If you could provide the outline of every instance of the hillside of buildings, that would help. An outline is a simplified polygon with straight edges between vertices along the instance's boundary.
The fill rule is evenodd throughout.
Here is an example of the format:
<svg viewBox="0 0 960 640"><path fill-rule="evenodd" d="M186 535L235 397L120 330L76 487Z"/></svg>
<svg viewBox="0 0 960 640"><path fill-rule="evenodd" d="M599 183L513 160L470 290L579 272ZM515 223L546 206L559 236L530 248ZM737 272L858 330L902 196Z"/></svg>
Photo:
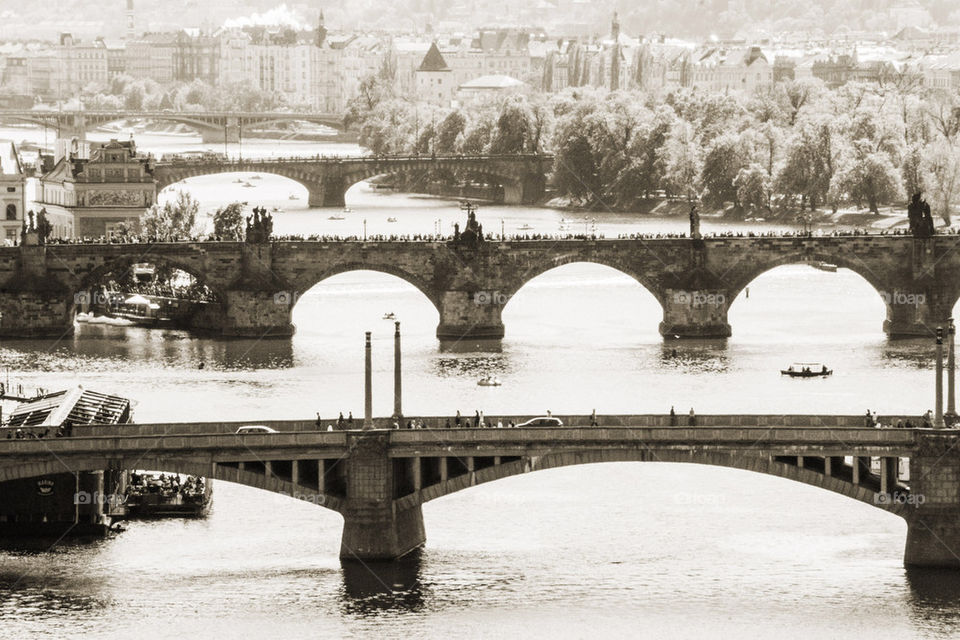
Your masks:
<svg viewBox="0 0 960 640"><path fill-rule="evenodd" d="M504 26L526 26L562 36L587 36L601 34L612 11L620 11L625 27L640 34L668 33L686 37L731 37L759 32L778 33L791 31L827 35L851 31L886 31L892 33L908 25L929 27L960 25L960 9L954 0L811 0L801 3L790 0L649 0L482 0L476 3L457 0L404 0L385 4L376 0L359 0L349 3L323 3L292 0L279 6L274 0L224 0L212 3L199 0L168 0L153 3L131 0L137 33L171 31L186 27L211 31L224 27L271 23L303 28L313 25L320 9L336 24L352 30L386 30L396 32L422 32L427 29L466 31L479 25ZM103 36L117 39L127 33L127 0L51 0L47 2L0 8L0 39L51 39L67 30L83 37Z"/></svg>

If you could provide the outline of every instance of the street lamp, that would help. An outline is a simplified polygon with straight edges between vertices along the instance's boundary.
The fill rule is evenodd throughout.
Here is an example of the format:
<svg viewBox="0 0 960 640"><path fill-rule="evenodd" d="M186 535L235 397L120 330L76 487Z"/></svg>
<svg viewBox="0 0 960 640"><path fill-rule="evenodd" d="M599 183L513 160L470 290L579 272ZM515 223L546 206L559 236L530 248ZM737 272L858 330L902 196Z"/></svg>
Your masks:
<svg viewBox="0 0 960 640"><path fill-rule="evenodd" d="M363 219L363 240L366 241L367 237L367 219Z"/></svg>

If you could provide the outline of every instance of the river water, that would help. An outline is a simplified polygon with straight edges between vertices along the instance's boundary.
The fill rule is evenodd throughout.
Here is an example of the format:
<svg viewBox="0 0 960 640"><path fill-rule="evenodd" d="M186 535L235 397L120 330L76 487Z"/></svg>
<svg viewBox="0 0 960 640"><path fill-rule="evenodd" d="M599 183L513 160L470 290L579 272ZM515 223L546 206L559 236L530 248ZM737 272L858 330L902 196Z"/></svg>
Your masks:
<svg viewBox="0 0 960 640"><path fill-rule="evenodd" d="M708 637L949 638L960 634L960 576L904 570L901 562L906 526L898 517L816 488L739 470L664 463L610 463L544 471L472 488L424 506L428 542L420 557L387 567L342 567L337 557L342 519L322 508L231 483L218 482L213 513L205 520L132 523L125 533L94 544L65 545L47 553L0 552L0 638L73 637L193 638L518 636L696 638ZM665 343L656 331L661 312L653 296L629 277L598 265L574 264L554 269L527 284L503 310L507 336L501 343L440 345L434 336L438 313L419 291L395 277L367 272L343 273L307 291L293 310L298 333L290 340L215 340L178 332L84 325L63 340L8 340L0 344L0 364L14 383L53 389L75 384L136 399L139 421L296 418L362 411L363 330L374 331L374 409L381 416L392 411L392 323L381 316L394 311L403 326L405 412L412 415L449 413L616 412L748 412L922 413L933 403L933 348L928 341L889 341L881 331L884 304L866 281L848 270L830 274L801 265L780 267L758 278L731 307L732 339ZM245 189L229 173L173 186L194 192L206 212L238 199L286 210L274 218L278 233L361 233L364 218L370 233L429 233L462 217L454 201L351 189L344 221L328 220L329 210L307 210L304 190L293 182L265 175ZM683 230L686 221L597 213L585 217L547 208L482 206L479 215L488 230L526 225L553 233L563 217L610 234L643 230ZM828 379L786 380L777 369L793 361L820 360L836 370ZM157 137L137 144L152 149L204 148L195 141ZM356 147L303 143L303 153L356 152ZM490 372L504 380L500 388L478 387L475 381ZM286 143L263 143L263 154L290 153ZM723 226L705 219L705 230Z"/></svg>

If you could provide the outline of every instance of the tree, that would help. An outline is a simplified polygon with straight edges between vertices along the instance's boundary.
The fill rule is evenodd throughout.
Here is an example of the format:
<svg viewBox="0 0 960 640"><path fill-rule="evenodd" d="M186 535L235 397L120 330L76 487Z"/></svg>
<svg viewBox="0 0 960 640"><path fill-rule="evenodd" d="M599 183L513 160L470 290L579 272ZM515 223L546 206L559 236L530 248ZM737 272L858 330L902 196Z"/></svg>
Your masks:
<svg viewBox="0 0 960 640"><path fill-rule="evenodd" d="M694 135L693 128L688 122L678 121L673 126L659 154L659 159L662 169L664 186L668 193L685 196L689 200L694 200L699 197L700 189L699 183L702 172L702 163L700 147Z"/></svg>
<svg viewBox="0 0 960 640"><path fill-rule="evenodd" d="M213 215L214 235L224 240L242 240L244 235L244 225L243 206L240 202L235 202L217 210Z"/></svg>
<svg viewBox="0 0 960 640"><path fill-rule="evenodd" d="M901 177L888 155L881 151L873 151L869 145L861 141L855 144L850 156L834 177L831 189L838 199L845 196L859 203L866 201L872 213L879 214L879 204L904 198Z"/></svg>
<svg viewBox="0 0 960 640"><path fill-rule="evenodd" d="M737 192L737 199L741 205L754 213L761 209L770 210L770 200L772 180L764 167L756 162L740 170L734 182Z"/></svg>
<svg viewBox="0 0 960 640"><path fill-rule="evenodd" d="M741 170L749 164L749 151L743 140L735 134L727 133L715 139L706 152L703 159L701 179L705 189L704 196L705 204L721 208L725 202L732 201L738 206L738 190L734 183Z"/></svg>
<svg viewBox="0 0 960 640"><path fill-rule="evenodd" d="M173 240L183 238L191 238L195 233L197 224L196 220L199 209L199 202L188 192L180 191L173 203L167 201L163 206L155 205L148 210L141 218L141 227L147 236L165 240Z"/></svg>
<svg viewBox="0 0 960 640"><path fill-rule="evenodd" d="M512 97L504 102L501 108L496 127L490 146L490 152L494 154L517 154L526 152L532 148L533 130L532 122L534 117L524 98L518 97Z"/></svg>
<svg viewBox="0 0 960 640"><path fill-rule="evenodd" d="M931 193L935 210L941 217L947 225L951 225L951 207L960 188L960 149L942 140L927 146L924 150L921 166L924 177L924 181Z"/></svg>
<svg viewBox="0 0 960 640"><path fill-rule="evenodd" d="M461 109L455 109L448 114L441 122L438 128L437 136L435 142L435 148L442 154L452 154L457 152L457 139L464 131L468 120Z"/></svg>

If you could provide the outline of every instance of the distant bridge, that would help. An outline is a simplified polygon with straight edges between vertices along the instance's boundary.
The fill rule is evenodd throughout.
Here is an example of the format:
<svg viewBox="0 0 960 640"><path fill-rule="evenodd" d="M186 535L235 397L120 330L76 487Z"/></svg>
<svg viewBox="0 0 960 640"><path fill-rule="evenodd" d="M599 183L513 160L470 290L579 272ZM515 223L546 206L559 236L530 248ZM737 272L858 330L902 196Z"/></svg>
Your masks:
<svg viewBox="0 0 960 640"><path fill-rule="evenodd" d="M960 549L960 451L957 432L922 429L880 429L863 427L863 416L761 415L702 415L693 427L681 416L679 426L669 426L668 415L598 416L599 426L590 426L590 416L559 416L568 427L556 428L384 430L390 419L378 419L373 431L318 431L312 421L254 422L273 426L279 433L236 435L236 429L245 423L150 424L75 428L72 438L0 439L0 481L98 469L147 469L204 476L297 496L341 513L345 522L340 556L346 559L393 559L425 543L421 504L476 485L532 471L579 464L632 461L686 462L736 468L781 477L838 493L901 516L909 523L904 562L911 565L960 567L960 559L953 550ZM428 425L443 426L449 419L427 418ZM500 420L522 421L528 416L498 416Z"/></svg>
<svg viewBox="0 0 960 640"><path fill-rule="evenodd" d="M370 156L327 158L273 158L249 160L200 159L161 161L155 165L154 173L158 190L190 177L227 172L252 171L276 174L293 179L308 188L310 207L342 207L345 203L345 193L353 185L363 180L380 175L443 169L481 177L504 188L504 201L509 204L533 204L544 196L547 174L552 167L553 157L549 155L527 154L511 155L450 155Z"/></svg>
<svg viewBox="0 0 960 640"><path fill-rule="evenodd" d="M0 109L0 122L17 122L30 123L57 130L62 136L82 134L89 128L94 128L114 122L133 119L141 119L179 123L192 127L200 133L204 142L237 142L241 138L243 129L253 129L276 123L302 121L321 125L340 130L344 130L344 118L339 114L312 112L197 112L165 110L147 111L117 110L71 110L67 111L23 109Z"/></svg>

